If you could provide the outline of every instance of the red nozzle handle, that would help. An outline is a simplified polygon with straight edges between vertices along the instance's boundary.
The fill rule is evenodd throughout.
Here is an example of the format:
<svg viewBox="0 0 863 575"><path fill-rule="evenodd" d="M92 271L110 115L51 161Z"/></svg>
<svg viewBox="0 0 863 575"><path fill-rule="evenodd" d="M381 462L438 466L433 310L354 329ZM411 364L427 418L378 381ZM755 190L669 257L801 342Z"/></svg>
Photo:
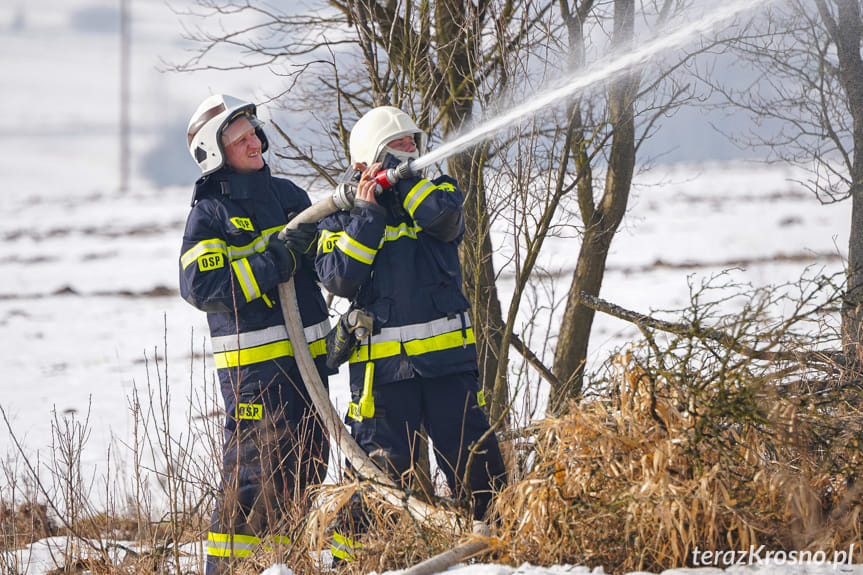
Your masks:
<svg viewBox="0 0 863 575"><path fill-rule="evenodd" d="M397 167L382 171L375 175L374 180L382 189L386 189L394 185L402 179L408 178L416 175L410 160L408 160L398 165Z"/></svg>
<svg viewBox="0 0 863 575"><path fill-rule="evenodd" d="M375 175L374 179L377 184L383 189L387 189L396 183L397 183L398 179L395 173L395 169L389 169L387 170L383 170L379 172Z"/></svg>

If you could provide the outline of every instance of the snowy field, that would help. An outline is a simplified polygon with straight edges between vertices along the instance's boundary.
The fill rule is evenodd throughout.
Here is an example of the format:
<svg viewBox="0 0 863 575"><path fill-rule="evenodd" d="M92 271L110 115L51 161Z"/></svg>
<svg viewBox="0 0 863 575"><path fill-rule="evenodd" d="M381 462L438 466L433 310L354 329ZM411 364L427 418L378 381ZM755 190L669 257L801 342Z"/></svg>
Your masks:
<svg viewBox="0 0 863 575"><path fill-rule="evenodd" d="M182 425L187 414L190 383L206 388L200 354L208 348L204 316L179 298L176 287L178 250L188 199L187 187L157 189L141 184L125 196L107 190L80 194L53 194L43 189L3 197L3 212L16 217L3 219L0 230L8 255L0 260L0 272L5 279L0 294L0 334L5 350L0 404L28 454L44 453L51 446L51 423L54 418L90 413L91 438L84 453L86 465L102 471L109 444L115 461L125 456L116 446L129 440L133 423L128 407L132 389L155 385L154 356L169 358L167 370L174 394L174 421ZM848 205L823 206L787 180L792 174L788 169L755 169L738 165L695 166L663 169L664 186L649 186L635 200L624 231L616 239L602 296L609 301L640 311L677 308L688 302L688 276L705 277L745 260L731 275L756 286L795 280L810 265L829 273L841 270L849 222ZM630 324L598 315L591 358L599 362L607 350L637 336ZM563 573L587 574L582 570L511 570L498 566L473 566L456 572L468 575ZM560 243L552 246L563 270L570 271L575 245ZM332 386L334 399L344 409L348 387L342 373ZM0 426L0 457L12 451L6 425ZM28 182L13 172L2 176L17 179L16 189L25 190ZM30 570L28 575L41 575L47 571Z"/></svg>
<svg viewBox="0 0 863 575"><path fill-rule="evenodd" d="M158 71L159 62L184 50L176 15L159 0L133 1L133 183L128 193L118 193L118 43L113 21L116 3L85 0L19 0L0 5L0 66L7 88L0 92L0 179L0 236L6 249L0 259L0 340L3 352L0 404L8 424L0 418L0 458L14 457L13 434L28 457L43 456L52 446L52 420L88 416L91 434L84 453L84 469L102 472L109 446L115 461L125 459L118 446L128 442L133 425L128 406L132 392L167 376L174 391L174 419L183 422L189 413L190 389L205 388L213 373L202 369L209 350L204 315L178 298L177 260L195 169L182 144L187 116L210 91L226 91L251 100L273 80L267 77L166 74ZM828 275L841 271L847 250L850 204L821 205L796 182L800 172L787 166L765 167L741 162L673 164L639 176L630 211L610 255L602 298L640 312L684 307L688 301L689 283L729 268L734 280L760 286L794 281L808 268ZM594 367L611 349L637 336L631 325L600 315L596 322L590 357ZM863 573L863 566L826 565L757 565L727 570L742 573ZM584 567L533 568L474 565L452 571L461 575L592 573ZM187 183L158 184L144 175L146 162L166 161L162 148L173 151L172 174L188 174ZM551 244L549 258L565 279L571 273L578 244L571 240ZM30 575L44 575L54 566L40 562L51 541L34 544ZM343 372L331 385L338 409L345 407L348 389ZM176 145L164 140L168 129L176 130Z"/></svg>

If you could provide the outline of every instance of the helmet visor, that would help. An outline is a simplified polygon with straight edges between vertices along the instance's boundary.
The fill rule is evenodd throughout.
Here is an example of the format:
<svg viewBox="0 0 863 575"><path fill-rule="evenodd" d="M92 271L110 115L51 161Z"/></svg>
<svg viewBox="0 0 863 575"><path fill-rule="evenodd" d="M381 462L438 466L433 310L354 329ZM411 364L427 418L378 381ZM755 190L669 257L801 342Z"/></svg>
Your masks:
<svg viewBox="0 0 863 575"><path fill-rule="evenodd" d="M252 130L256 130L263 127L263 123L247 111L242 111L229 118L225 123L225 127L221 130L220 135L221 141L223 146L228 146L235 142ZM248 122L238 121L244 117Z"/></svg>

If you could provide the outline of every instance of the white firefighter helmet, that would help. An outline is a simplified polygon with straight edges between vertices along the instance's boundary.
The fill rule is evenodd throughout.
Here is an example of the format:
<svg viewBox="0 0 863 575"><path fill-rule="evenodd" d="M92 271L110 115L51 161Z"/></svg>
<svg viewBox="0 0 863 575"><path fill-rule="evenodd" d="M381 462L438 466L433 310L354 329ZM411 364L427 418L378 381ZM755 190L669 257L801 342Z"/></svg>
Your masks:
<svg viewBox="0 0 863 575"><path fill-rule="evenodd" d="M197 108L189 122L187 132L187 142L190 153L204 175L214 172L225 165L225 157L221 135L234 120L245 115L253 126L262 146L261 153L268 149L268 142L262 128L264 124L256 118L256 105L225 94L218 94L206 98Z"/></svg>
<svg viewBox="0 0 863 575"><path fill-rule="evenodd" d="M399 163L412 159L416 159L423 153L426 142L426 134L419 129L413 119L407 114L398 108L390 106L382 106L374 108L361 117L351 130L349 144L352 161L369 165L377 161L382 161L387 153L393 156ZM389 148L386 144L405 135L414 135L416 151L412 152L399 151Z"/></svg>

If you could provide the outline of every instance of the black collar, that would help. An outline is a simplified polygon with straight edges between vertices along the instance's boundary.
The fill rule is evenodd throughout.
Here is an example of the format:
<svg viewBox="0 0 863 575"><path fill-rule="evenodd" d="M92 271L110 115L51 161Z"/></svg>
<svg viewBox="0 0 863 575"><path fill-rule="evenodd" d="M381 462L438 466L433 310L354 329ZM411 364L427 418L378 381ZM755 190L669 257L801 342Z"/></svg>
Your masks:
<svg viewBox="0 0 863 575"><path fill-rule="evenodd" d="M229 168L223 168L211 174L203 176L196 181L192 201L192 206L204 196L213 193L236 200L243 200L260 198L269 185L271 175L269 166L265 165L261 170L250 174L239 174Z"/></svg>

